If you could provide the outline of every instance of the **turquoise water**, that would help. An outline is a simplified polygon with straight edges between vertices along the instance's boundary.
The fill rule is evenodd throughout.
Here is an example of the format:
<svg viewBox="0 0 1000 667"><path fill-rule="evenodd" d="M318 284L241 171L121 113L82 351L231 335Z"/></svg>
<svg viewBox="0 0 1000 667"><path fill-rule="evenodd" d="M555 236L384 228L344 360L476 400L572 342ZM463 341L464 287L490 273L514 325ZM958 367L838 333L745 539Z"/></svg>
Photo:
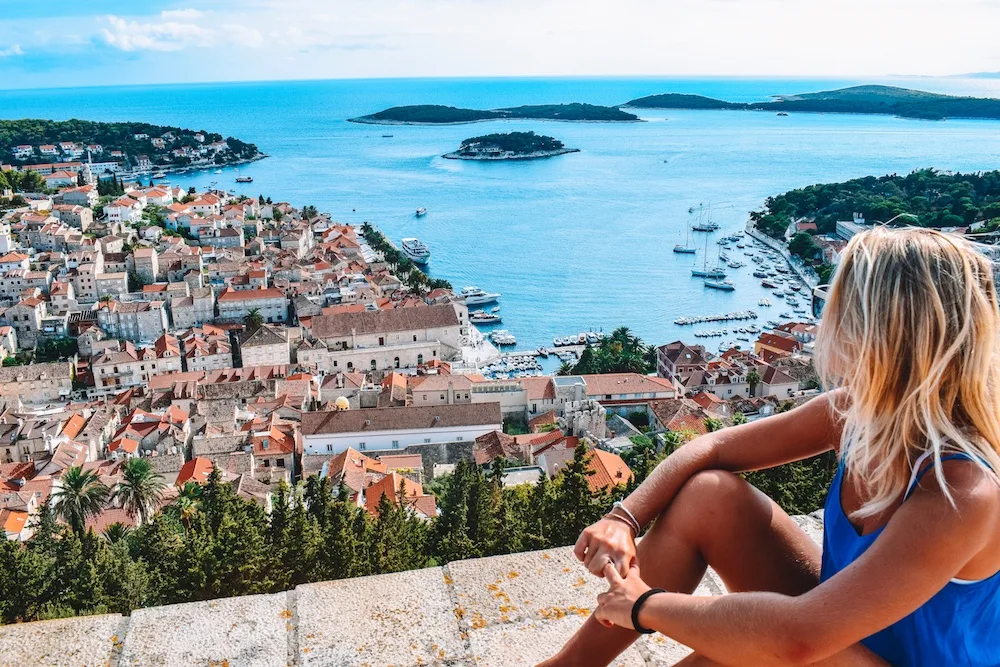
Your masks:
<svg viewBox="0 0 1000 667"><path fill-rule="evenodd" d="M241 169L255 180L249 187L234 184L235 171L177 176L170 182L205 187L214 179L223 187L301 205L312 204L351 224L371 220L393 239L417 235L432 248L431 274L449 279L457 288L471 284L502 293L503 326L517 335L522 348L549 344L553 336L626 324L650 343L666 343L692 331L672 324L675 317L753 308L765 292L750 274L753 264L729 273L740 288L730 294L708 290L688 273L696 258L673 254L693 205L710 204L724 230L736 231L767 196L808 184L929 167L967 171L999 168L1000 123L984 121L927 122L886 117L681 111L642 111L643 124L579 124L548 122L495 122L449 127L382 127L347 123L344 119L399 104L436 103L485 108L523 104L581 101L608 105L659 92L692 92L736 101L761 99L771 94L814 91L863 82L850 80L622 79L375 80L216 84L0 92L0 117L86 118L96 120L137 120L219 131L255 143L271 157ZM532 162L484 163L440 159L467 137L489 132L530 129L554 136L582 152ZM909 79L885 83L959 94L1000 96L1000 79ZM430 211L423 219L412 216L419 205Z"/></svg>

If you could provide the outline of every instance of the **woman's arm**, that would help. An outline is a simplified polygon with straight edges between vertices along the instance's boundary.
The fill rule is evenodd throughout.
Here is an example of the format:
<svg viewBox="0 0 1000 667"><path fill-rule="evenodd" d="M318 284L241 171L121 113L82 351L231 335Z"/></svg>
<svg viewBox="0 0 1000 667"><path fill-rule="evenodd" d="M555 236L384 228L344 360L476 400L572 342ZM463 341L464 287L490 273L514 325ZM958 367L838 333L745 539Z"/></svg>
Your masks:
<svg viewBox="0 0 1000 667"><path fill-rule="evenodd" d="M1000 492L973 463L949 464L949 479L956 504L953 508L939 488L921 489L901 506L874 544L856 562L811 591L798 597L769 593L740 593L714 598L667 593L652 596L641 609L639 624L659 631L724 665L806 665L836 654L913 612L941 590L974 556L984 549L1000 521ZM612 589L599 597L598 620L631 628L630 614L633 601L648 589L634 568L623 580L611 566L604 573Z"/></svg>
<svg viewBox="0 0 1000 667"><path fill-rule="evenodd" d="M645 527L667 507L686 482L694 475L703 470L718 469L736 472L765 468L810 457L836 446L839 434L831 401L838 400L839 393L824 394L789 412L701 436L684 445L660 463L650 475L622 504ZM608 557L614 561L620 574L624 577L635 558L634 535L625 523L610 519L603 519L584 530L575 546L575 554L593 574L600 576Z"/></svg>

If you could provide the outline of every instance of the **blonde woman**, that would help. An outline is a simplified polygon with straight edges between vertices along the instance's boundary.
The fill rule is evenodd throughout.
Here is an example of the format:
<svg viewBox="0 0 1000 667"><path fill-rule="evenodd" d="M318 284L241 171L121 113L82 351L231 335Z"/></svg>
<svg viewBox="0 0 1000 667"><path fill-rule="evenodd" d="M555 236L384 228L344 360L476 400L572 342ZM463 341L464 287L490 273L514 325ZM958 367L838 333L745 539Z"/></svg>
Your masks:
<svg viewBox="0 0 1000 667"><path fill-rule="evenodd" d="M622 505L583 532L574 551L589 570L610 582L593 615L548 665L608 665L644 631L660 631L695 650L681 665L886 665L909 666L1000 665L1000 365L998 304L989 261L958 237L927 230L876 230L855 236L846 249L831 288L816 346L816 364L827 386L838 387L793 411L698 438L671 455ZM831 449L838 451L840 465L826 501L823 553L778 506L735 474L807 458ZM714 567L732 594L714 598L690 596L708 566ZM653 525L637 547L635 526Z"/></svg>

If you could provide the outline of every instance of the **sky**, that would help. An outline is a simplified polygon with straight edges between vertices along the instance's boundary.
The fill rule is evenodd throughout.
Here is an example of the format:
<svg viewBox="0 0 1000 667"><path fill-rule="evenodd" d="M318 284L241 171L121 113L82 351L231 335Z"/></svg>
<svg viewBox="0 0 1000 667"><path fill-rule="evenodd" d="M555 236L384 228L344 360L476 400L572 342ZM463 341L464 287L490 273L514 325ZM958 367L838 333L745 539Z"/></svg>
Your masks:
<svg viewBox="0 0 1000 667"><path fill-rule="evenodd" d="M199 0L148 2L141 0L0 0L0 89L220 81L343 78L481 76L832 76L937 75L1000 71L1000 0Z"/></svg>

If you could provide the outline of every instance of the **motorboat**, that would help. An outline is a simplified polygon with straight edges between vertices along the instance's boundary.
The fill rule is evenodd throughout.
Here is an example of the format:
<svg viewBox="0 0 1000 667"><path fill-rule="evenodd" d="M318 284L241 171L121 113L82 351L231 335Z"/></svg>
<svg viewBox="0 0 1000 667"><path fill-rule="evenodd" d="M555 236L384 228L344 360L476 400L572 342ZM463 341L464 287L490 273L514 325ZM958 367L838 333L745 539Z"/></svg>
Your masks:
<svg viewBox="0 0 1000 667"><path fill-rule="evenodd" d="M402 249L405 255L418 264L426 264L431 254L429 249L423 242L416 238L404 238L402 241Z"/></svg>
<svg viewBox="0 0 1000 667"><path fill-rule="evenodd" d="M499 314L493 313L487 313L483 311L476 311L470 314L470 322L474 324L496 324L501 322L502 318Z"/></svg>
<svg viewBox="0 0 1000 667"><path fill-rule="evenodd" d="M502 295L498 293L490 293L474 286L468 286L463 288L457 296L461 300L468 305L476 305L497 302Z"/></svg>
<svg viewBox="0 0 1000 667"><path fill-rule="evenodd" d="M251 176L240 176L235 179L237 183L252 183L253 181L253 177Z"/></svg>
<svg viewBox="0 0 1000 667"><path fill-rule="evenodd" d="M415 212L416 217L421 217L427 214L427 209L424 207L418 207Z"/></svg>
<svg viewBox="0 0 1000 667"><path fill-rule="evenodd" d="M705 280L704 283L705 287L725 291L735 291L735 286L733 282L728 280Z"/></svg>

